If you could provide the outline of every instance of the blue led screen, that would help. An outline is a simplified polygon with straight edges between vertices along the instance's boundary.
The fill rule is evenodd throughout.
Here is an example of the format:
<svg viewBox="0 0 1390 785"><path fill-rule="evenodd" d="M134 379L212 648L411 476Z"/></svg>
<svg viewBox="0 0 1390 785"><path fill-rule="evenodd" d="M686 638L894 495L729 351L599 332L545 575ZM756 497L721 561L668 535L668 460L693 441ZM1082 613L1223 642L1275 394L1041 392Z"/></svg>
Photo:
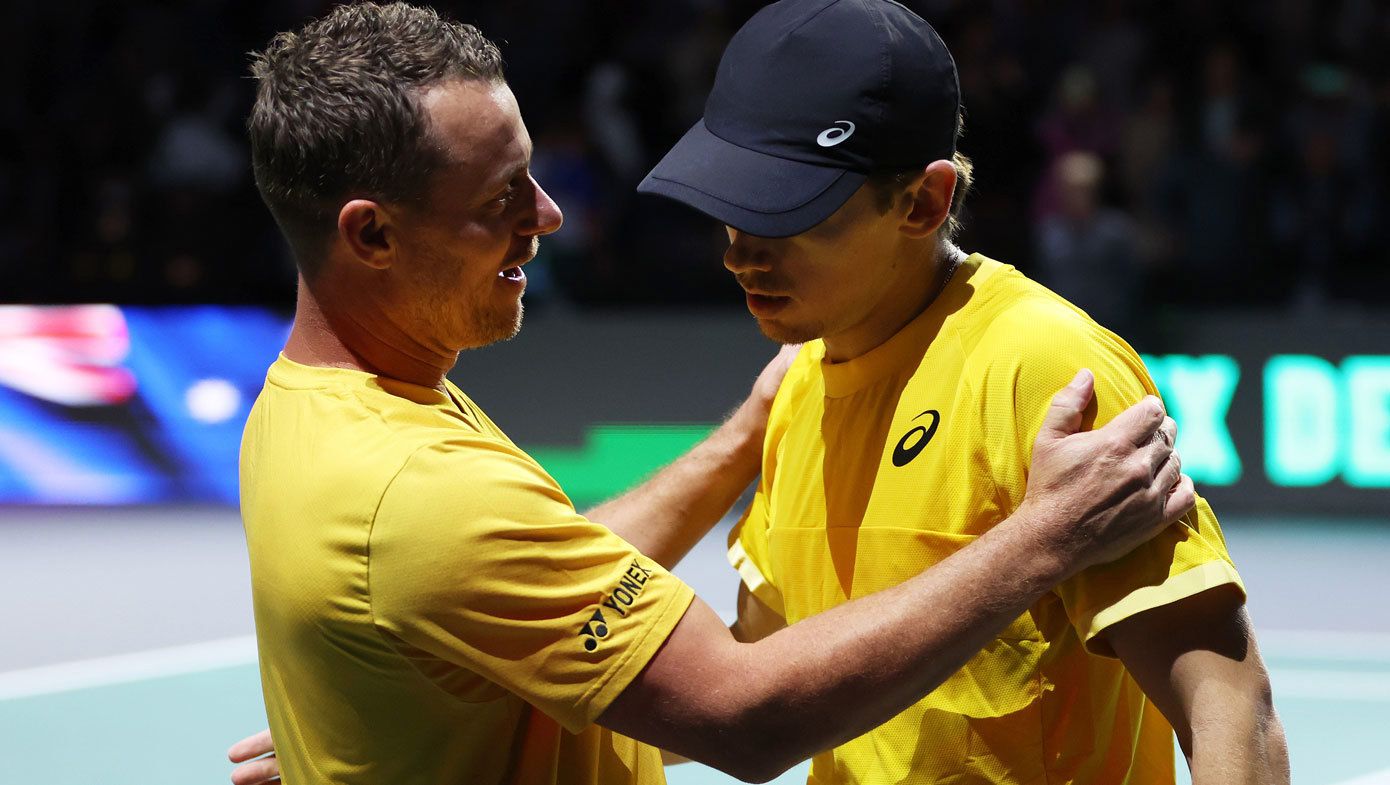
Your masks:
<svg viewBox="0 0 1390 785"><path fill-rule="evenodd" d="M121 504L190 501L235 503L237 499L236 463L242 427L269 365L283 344L289 324L284 314L256 307L118 307L106 305L49 306L0 306L0 503Z"/></svg>

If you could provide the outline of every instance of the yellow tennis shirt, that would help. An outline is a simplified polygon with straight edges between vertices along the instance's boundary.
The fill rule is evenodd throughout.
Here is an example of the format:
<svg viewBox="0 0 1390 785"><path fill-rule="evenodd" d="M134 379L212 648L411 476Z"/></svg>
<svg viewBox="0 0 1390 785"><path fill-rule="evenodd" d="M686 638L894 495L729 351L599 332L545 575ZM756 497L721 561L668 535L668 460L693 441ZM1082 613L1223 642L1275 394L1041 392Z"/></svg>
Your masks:
<svg viewBox="0 0 1390 785"><path fill-rule="evenodd" d="M591 724L651 659L692 600L692 590L610 531L580 516L549 474L516 446L454 385L443 392L350 370L303 366L281 356L272 366L246 427L241 454L241 499L251 567L261 674L269 719L286 785L411 783L450 784L663 783L659 751Z"/></svg>
<svg viewBox="0 0 1390 785"><path fill-rule="evenodd" d="M749 509L731 536L730 559L754 594L792 623L911 578L966 545L1011 513L1023 499L1033 442L1052 397L1084 366L1095 371L1099 424L1156 390L1134 350L1075 307L1006 265L975 255L964 261L938 300L886 343L848 363L826 363L822 342L807 343L788 373L771 411L760 482ZM1174 781L1171 729L1097 634L1119 620L1223 584L1241 585L1210 507L1203 501L1187 517L1124 559L1084 571L1044 597L935 691L882 727L813 759L810 783L965 783L1142 785Z"/></svg>

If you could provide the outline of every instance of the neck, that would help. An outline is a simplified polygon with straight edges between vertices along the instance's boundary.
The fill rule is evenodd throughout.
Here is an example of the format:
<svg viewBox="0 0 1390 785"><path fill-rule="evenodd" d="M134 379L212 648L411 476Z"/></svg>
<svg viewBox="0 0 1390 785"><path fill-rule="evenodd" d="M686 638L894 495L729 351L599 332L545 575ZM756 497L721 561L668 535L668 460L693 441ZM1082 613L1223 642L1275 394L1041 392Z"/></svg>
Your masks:
<svg viewBox="0 0 1390 785"><path fill-rule="evenodd" d="M295 317L284 351L286 357L298 363L314 366L349 368L426 387L443 389L443 378L457 360L457 352L452 355L425 347L398 324L385 316L372 300L351 297L348 292L333 290L347 288L328 280L318 282L312 288L301 275L299 279Z"/></svg>
<svg viewBox="0 0 1390 785"><path fill-rule="evenodd" d="M927 265L925 276L918 263L910 260L897 266L906 273L886 289L884 295L858 324L837 334L824 336L825 358L831 362L843 362L863 355L883 344L925 311L938 298L958 266L968 256L955 245L933 246L934 261Z"/></svg>

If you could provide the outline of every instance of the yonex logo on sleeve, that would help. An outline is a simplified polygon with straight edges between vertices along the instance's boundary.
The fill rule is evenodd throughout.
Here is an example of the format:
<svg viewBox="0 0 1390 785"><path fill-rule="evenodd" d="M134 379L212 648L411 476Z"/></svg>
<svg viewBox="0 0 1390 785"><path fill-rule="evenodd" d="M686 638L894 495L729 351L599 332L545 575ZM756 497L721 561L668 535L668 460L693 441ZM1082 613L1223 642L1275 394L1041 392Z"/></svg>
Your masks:
<svg viewBox="0 0 1390 785"><path fill-rule="evenodd" d="M582 639L584 649L591 652L597 649L600 641L609 635L611 622L604 614L603 607L611 609L616 615L612 617L614 621L627 616L629 608L633 605L644 590L645 585L654 573L643 567L635 558L612 590L601 601L601 607L596 609L590 619L581 629L579 635Z"/></svg>
<svg viewBox="0 0 1390 785"><path fill-rule="evenodd" d="M834 126L821 132L816 141L821 147L832 147L846 140L854 133L856 126L853 122L846 120L835 121Z"/></svg>
<svg viewBox="0 0 1390 785"><path fill-rule="evenodd" d="M583 638L583 646L588 651L592 651L597 648L599 640L608 636L608 628L601 610L596 610L588 623L583 626L580 633Z"/></svg>

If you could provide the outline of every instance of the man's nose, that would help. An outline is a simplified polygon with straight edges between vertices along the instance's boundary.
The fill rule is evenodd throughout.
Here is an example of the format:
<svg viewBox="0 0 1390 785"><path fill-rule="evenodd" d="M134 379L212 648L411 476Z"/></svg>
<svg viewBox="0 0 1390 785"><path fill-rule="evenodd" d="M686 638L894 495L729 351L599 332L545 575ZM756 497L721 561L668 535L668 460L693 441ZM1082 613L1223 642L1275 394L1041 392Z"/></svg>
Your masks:
<svg viewBox="0 0 1390 785"><path fill-rule="evenodd" d="M737 229L729 228L727 230L730 240L729 246L724 255L724 267L735 274L750 271L769 271L771 267L771 253L764 240L741 232Z"/></svg>
<svg viewBox="0 0 1390 785"><path fill-rule="evenodd" d="M534 211L532 219L526 222L519 233L526 235L543 235L552 233L559 229L563 222L563 216L558 206L532 177L531 182L534 189Z"/></svg>

